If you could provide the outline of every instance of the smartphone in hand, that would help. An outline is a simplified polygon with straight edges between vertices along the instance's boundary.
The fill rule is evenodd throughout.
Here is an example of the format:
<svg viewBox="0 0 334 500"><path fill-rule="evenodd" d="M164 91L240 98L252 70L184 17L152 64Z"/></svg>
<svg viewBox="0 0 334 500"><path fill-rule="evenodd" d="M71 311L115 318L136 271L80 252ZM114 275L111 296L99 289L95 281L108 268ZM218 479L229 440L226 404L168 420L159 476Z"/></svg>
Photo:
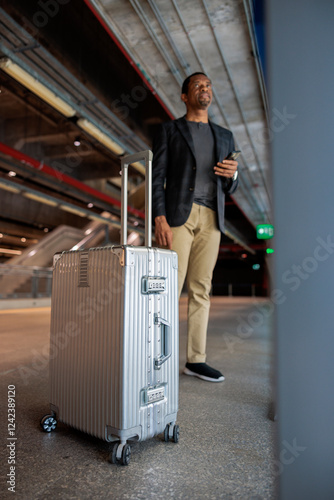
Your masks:
<svg viewBox="0 0 334 500"><path fill-rule="evenodd" d="M225 159L228 160L236 160L241 153L241 151L237 150L233 150L235 151L231 151Z"/></svg>

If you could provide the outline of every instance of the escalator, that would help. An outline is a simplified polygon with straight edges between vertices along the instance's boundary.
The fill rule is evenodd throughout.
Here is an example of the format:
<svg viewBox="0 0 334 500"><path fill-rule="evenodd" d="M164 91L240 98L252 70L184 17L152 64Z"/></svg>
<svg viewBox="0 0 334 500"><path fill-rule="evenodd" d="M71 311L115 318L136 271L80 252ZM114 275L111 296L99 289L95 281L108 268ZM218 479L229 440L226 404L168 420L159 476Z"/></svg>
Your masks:
<svg viewBox="0 0 334 500"><path fill-rule="evenodd" d="M108 244L119 244L120 237L118 224L115 220L115 225L111 227L98 221L92 221L82 229L79 229L65 225L59 226L47 235L36 244L23 251L21 255L13 257L7 261L5 265L0 265L0 298L20 296L23 294L28 294L32 287L32 278L37 272L41 272L51 270L53 262L53 256L58 252L69 250L80 250ZM104 218L111 218L110 214L103 212Z"/></svg>

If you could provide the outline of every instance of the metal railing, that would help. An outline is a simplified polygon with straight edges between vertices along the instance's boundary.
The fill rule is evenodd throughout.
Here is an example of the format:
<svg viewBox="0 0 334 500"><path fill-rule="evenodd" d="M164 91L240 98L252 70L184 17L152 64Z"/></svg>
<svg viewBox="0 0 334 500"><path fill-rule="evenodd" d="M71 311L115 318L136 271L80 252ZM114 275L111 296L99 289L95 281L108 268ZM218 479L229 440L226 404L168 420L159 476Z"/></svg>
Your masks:
<svg viewBox="0 0 334 500"><path fill-rule="evenodd" d="M27 298L42 298L51 297L52 279L52 268L48 268L33 266L24 266L0 264L0 299Z"/></svg>
<svg viewBox="0 0 334 500"><path fill-rule="evenodd" d="M31 298L50 298L52 286L52 268L48 268L33 266L25 266L0 264L0 299ZM252 283L227 283L223 284L213 283L212 291L213 295L231 296L263 296L265 293L261 285Z"/></svg>
<svg viewBox="0 0 334 500"><path fill-rule="evenodd" d="M249 283L214 283L212 289L212 294L215 295L234 297L247 296L247 297L266 296L267 294L267 290L265 290L261 284Z"/></svg>

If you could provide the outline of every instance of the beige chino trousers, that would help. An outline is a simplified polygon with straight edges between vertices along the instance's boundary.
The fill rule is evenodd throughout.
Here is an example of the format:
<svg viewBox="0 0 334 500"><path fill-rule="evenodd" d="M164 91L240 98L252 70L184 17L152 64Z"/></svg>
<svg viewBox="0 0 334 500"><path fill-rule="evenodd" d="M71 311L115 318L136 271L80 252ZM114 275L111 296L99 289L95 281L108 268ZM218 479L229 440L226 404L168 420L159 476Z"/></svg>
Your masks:
<svg viewBox="0 0 334 500"><path fill-rule="evenodd" d="M172 227L173 237L172 249L178 253L178 285L180 297L186 277L188 296L188 325L187 358L188 363L201 363L206 361L206 344L210 305L210 294L213 271L217 260L221 235L217 223L216 212L204 206L193 204L189 218L184 225L177 227Z"/></svg>

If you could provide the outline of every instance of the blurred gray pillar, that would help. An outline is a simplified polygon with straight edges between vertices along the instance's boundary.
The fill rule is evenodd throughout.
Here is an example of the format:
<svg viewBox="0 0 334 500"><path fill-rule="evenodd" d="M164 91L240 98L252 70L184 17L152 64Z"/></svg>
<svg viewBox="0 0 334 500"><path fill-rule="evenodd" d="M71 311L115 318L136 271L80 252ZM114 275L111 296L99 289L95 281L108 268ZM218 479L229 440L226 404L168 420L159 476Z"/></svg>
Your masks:
<svg viewBox="0 0 334 500"><path fill-rule="evenodd" d="M276 331L278 436L275 469L279 484L279 498L285 500L334 500L334 494L334 0L269 0L266 20L271 121L269 140L272 148L273 189L275 213L275 242L274 289L271 296L276 305L275 327Z"/></svg>

